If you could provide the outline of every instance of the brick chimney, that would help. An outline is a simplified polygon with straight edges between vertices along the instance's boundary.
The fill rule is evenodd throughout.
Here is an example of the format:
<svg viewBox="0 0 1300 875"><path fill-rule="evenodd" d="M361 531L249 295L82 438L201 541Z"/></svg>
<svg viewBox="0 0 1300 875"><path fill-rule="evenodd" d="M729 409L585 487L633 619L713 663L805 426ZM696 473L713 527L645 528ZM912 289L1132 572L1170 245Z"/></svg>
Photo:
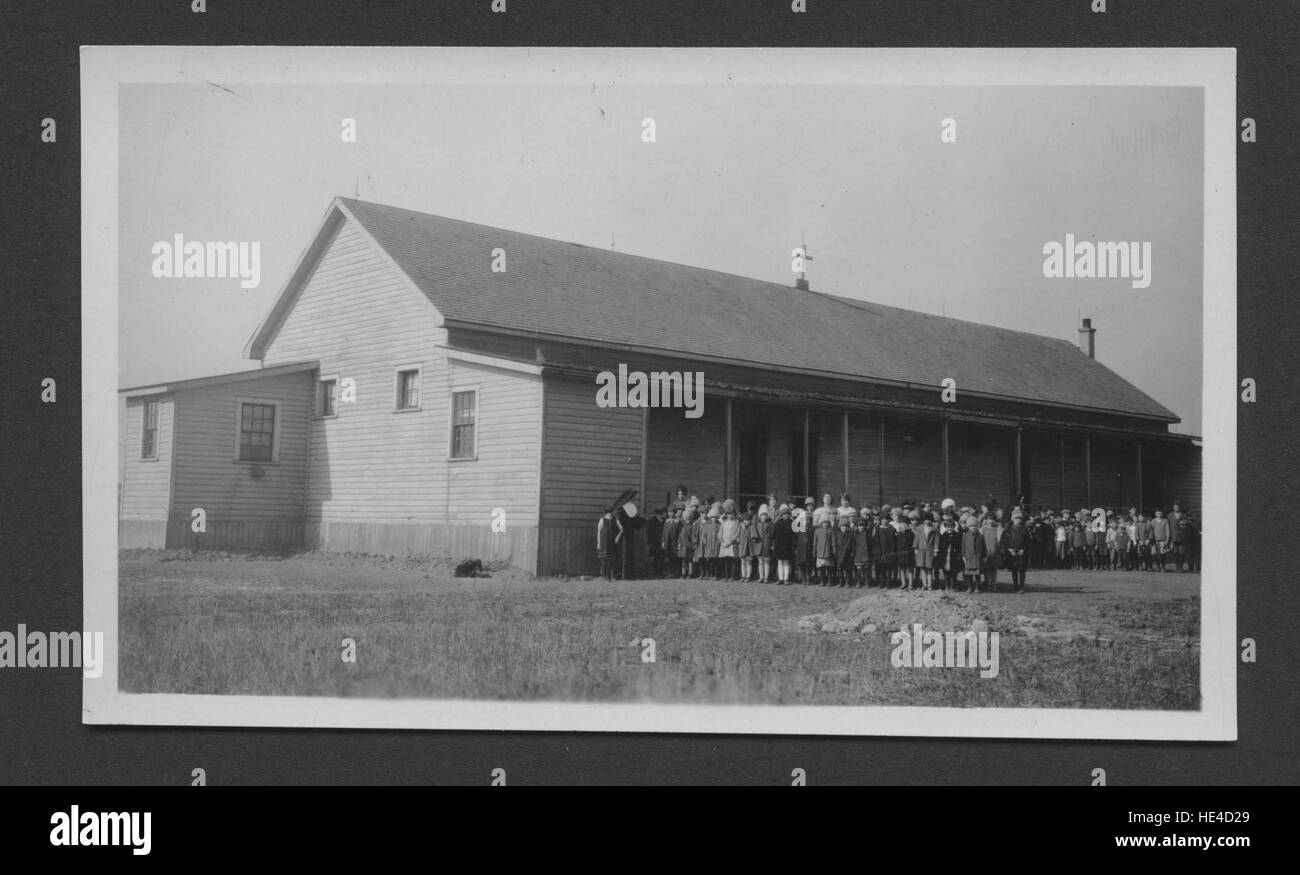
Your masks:
<svg viewBox="0 0 1300 875"><path fill-rule="evenodd" d="M1080 337L1079 340L1080 349L1090 357L1095 359L1095 339L1096 329L1092 327L1091 318L1083 318L1081 327L1078 329Z"/></svg>

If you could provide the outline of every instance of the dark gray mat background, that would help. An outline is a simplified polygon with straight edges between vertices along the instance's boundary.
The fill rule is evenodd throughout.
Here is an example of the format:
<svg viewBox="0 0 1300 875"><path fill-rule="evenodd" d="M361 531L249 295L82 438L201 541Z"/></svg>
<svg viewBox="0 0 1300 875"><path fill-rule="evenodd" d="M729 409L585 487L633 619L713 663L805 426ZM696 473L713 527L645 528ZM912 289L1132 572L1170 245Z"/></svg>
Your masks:
<svg viewBox="0 0 1300 875"><path fill-rule="evenodd" d="M491 15L488 2L209 0L206 14L192 14L189 0L84 0L61 4L8 0L0 8L0 166L4 171L0 273L0 365L8 406L0 420L0 628L81 629L82 623L80 432L79 48L82 44L860 46L1235 46L1238 50L1238 114L1258 121L1259 143L1238 146L1239 374L1258 380L1260 401L1239 410L1238 633L1258 640L1259 663L1239 666L1239 741L1232 744L1002 741L988 740L380 731L193 729L86 727L81 724L79 671L0 671L0 784L188 784L194 767L205 768L209 784L487 784L494 767L506 768L511 784L789 784L792 768L805 768L810 784L1089 784L1093 768L1106 768L1109 785L1298 783L1296 669L1299 584L1286 563L1295 529L1294 371L1297 328L1296 164L1300 7L1286 3L1232 3L1221 0L1109 0L1106 14L1092 14L1089 0L877 0L808 0L808 13L792 15L789 0L627 3L604 0L509 0L506 15ZM48 115L58 120L58 144L40 143L40 121ZM40 403L40 380L49 375L58 381L57 404ZM1212 519L1217 502L1207 495L1204 516Z"/></svg>

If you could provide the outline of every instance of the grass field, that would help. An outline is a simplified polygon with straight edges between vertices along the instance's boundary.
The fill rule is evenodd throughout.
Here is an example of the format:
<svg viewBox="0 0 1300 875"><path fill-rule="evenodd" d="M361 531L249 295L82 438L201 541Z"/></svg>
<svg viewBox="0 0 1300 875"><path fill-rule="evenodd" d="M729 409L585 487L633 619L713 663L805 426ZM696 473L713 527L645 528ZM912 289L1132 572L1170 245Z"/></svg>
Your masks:
<svg viewBox="0 0 1300 875"><path fill-rule="evenodd" d="M491 578L454 578L444 561L316 554L287 557L200 556L177 562L174 554L122 553L119 578L120 684L125 692L602 701L915 705L1183 710L1199 708L1200 576L1192 574L1030 572L1028 593L973 596L676 580L617 582L575 579L530 579L509 570ZM917 621L934 630L971 628L978 619L1000 634L1000 672L987 680L970 668L903 669L892 666L889 633ZM341 661L343 638L356 640L356 663ZM654 638L656 662L642 662L640 641Z"/></svg>

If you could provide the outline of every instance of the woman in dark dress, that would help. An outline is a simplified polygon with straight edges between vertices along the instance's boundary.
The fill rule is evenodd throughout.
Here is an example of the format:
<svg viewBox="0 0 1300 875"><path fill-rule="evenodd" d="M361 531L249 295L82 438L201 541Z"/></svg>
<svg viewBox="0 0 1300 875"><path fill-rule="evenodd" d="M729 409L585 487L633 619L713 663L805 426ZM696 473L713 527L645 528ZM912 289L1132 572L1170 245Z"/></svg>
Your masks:
<svg viewBox="0 0 1300 875"><path fill-rule="evenodd" d="M803 513L793 520L793 528L795 535L795 550L794 563L800 570L800 581L804 583L811 583L813 578L812 569L814 559L812 550L813 530L812 519L816 501L811 497L807 497Z"/></svg>

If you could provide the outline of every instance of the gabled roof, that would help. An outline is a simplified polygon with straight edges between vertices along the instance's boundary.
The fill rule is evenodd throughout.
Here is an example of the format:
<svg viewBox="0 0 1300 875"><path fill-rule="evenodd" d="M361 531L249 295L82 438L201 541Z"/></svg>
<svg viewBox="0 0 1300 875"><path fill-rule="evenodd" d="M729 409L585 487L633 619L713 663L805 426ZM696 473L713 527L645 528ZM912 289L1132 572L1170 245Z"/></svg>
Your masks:
<svg viewBox="0 0 1300 875"><path fill-rule="evenodd" d="M1175 422L1179 417L1068 341L821 293L749 278L530 235L347 198L335 198L334 208L356 222L434 306L446 323L591 344L648 349L704 361L726 360L753 367L823 373L833 377L936 387L944 377L956 378L958 390L1051 405L1111 411ZM271 339L297 289L288 288L249 346L255 358ZM507 271L493 273L491 250L500 247L507 252Z"/></svg>

